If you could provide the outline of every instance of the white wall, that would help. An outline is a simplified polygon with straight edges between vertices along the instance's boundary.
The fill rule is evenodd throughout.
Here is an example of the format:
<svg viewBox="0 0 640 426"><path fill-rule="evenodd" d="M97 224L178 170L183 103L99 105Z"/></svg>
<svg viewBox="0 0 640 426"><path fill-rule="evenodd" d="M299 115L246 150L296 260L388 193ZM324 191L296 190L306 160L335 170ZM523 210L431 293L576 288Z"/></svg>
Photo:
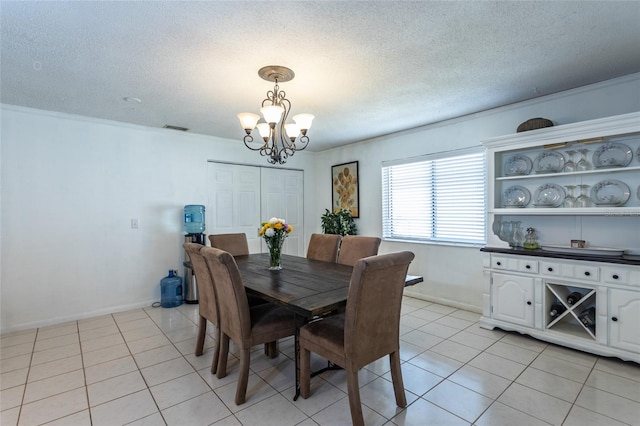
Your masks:
<svg viewBox="0 0 640 426"><path fill-rule="evenodd" d="M541 117L551 119L557 125L616 115L640 110L640 73L625 77L475 114L404 132L385 136L320 153L316 160L319 188L328 187L327 191L319 192L317 203L320 213L331 206L331 200L329 170L332 165L359 159L360 201L360 218L356 220L360 234L381 236L381 161L405 158L476 146L484 139L515 133L518 125L530 118ZM398 250L412 250L416 255L409 272L424 276L425 282L405 290L407 294L480 312L483 283L481 252L476 248L421 244L413 244L382 241L380 253Z"/></svg>
<svg viewBox="0 0 640 426"><path fill-rule="evenodd" d="M159 299L159 282L169 268L179 268L182 257L182 209L185 204L206 204L206 161L211 160L264 165L266 160L234 141L3 105L1 109L1 195L0 332L6 332L143 306ZM482 139L513 133L519 123L539 115L561 124L640 110L640 74L580 89L318 153L300 152L290 159L286 166L305 170L305 241L312 232L320 232L320 215L331 205L330 166L359 159L361 218L357 220L361 234L381 235L380 165L382 161L478 145ZM410 289L414 294L479 311L483 276L478 248L451 247L383 242L380 252L407 249L417 254L410 272L423 275L426 282ZM140 229L130 229L131 218L139 219Z"/></svg>
<svg viewBox="0 0 640 426"><path fill-rule="evenodd" d="M207 204L207 160L229 161L249 164L268 165L263 157L245 148L241 140L232 141L162 129L151 128L3 105L1 136L2 183L0 325L2 332L56 323L150 304L160 298L159 283L170 269L177 269L182 276L183 243L182 216L184 204ZM306 205L313 206L314 189L313 153L301 152L290 159L286 166L305 170ZM305 222L319 221L310 209L306 212ZM139 229L131 229L131 218L139 218Z"/></svg>

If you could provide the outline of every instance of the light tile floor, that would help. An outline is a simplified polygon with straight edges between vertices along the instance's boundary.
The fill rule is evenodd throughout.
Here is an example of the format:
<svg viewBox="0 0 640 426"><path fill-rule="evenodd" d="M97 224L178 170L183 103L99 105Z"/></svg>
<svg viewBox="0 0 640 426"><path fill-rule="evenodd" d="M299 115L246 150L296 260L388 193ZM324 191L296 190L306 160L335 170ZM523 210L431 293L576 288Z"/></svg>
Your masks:
<svg viewBox="0 0 640 426"><path fill-rule="evenodd" d="M259 346L253 352L246 404L235 406L234 401L238 362L234 355L229 361L229 375L220 381L210 373L213 330L211 326L204 356L194 357L197 305L183 305L174 309L150 308L118 313L65 324L2 335L0 347L0 425L15 425L275 425L349 425L350 421L345 377L343 371L328 371L312 379L312 397L293 402L294 386L293 339L280 341L280 357L267 359ZM640 424L640 365L575 351L516 334L479 328L478 314L428 302L404 297L401 324L401 358L408 406L404 410L396 407L387 359L379 360L360 371L361 396L366 425L554 425L607 426ZM314 356L312 369L326 365L324 360Z"/></svg>

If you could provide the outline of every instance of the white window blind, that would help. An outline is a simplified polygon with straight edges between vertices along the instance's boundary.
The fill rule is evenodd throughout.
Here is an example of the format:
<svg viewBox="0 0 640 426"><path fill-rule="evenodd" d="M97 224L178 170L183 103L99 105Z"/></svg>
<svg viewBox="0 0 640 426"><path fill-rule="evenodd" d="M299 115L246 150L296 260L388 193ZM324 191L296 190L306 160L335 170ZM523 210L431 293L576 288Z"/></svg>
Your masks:
<svg viewBox="0 0 640 426"><path fill-rule="evenodd" d="M423 157L416 161L396 163L383 163L382 169L383 229L383 237L389 239L476 244L486 244L486 164L484 151L475 150L443 156Z"/></svg>

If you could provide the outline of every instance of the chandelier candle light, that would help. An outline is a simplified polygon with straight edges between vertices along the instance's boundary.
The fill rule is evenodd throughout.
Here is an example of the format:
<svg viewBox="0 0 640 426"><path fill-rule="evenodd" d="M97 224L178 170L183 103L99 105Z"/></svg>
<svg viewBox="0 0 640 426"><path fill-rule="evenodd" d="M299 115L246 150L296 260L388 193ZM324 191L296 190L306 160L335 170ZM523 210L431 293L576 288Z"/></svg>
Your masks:
<svg viewBox="0 0 640 426"><path fill-rule="evenodd" d="M245 131L244 143L249 149L260 152L261 156L266 156L269 163L274 164L283 164L297 151L304 150L310 142L307 133L315 116L311 114L299 114L292 117L295 123L286 123L291 107L291 103L286 97L286 93L280 89L278 83L292 80L295 76L294 71L284 66L272 65L261 68L257 73L261 78L275 83L274 89L267 92L267 96L262 102L262 107L260 111L264 118L264 122L257 123L261 117L252 113L241 113L237 115L242 127ZM264 142L262 146L258 147L250 145L254 140L251 132L257 127Z"/></svg>
<svg viewBox="0 0 640 426"><path fill-rule="evenodd" d="M270 270L278 270L282 269L281 264L281 257L282 247L285 240L289 233L293 232L293 227L286 223L285 219L273 217L268 221L262 223L258 235L263 237L269 250L270 258Z"/></svg>

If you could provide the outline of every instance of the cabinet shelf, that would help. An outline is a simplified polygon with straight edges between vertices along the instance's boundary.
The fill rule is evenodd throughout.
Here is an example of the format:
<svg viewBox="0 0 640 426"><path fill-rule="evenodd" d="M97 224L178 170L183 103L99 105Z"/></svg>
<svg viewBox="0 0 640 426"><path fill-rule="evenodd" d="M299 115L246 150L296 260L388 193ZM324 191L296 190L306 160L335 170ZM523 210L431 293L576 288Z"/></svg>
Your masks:
<svg viewBox="0 0 640 426"><path fill-rule="evenodd" d="M584 326L580 323L576 322L570 322L561 322L555 325L552 329L547 331L552 332L567 336L571 336L575 338L579 338L592 340L596 340L595 334L594 334L589 330L585 330Z"/></svg>
<svg viewBox="0 0 640 426"><path fill-rule="evenodd" d="M489 208L487 212L499 215L510 215L515 216L520 215L571 216L587 216L591 215L596 216L639 216L640 214L638 207L609 207L566 208L561 207L555 208L538 208L534 207L522 208Z"/></svg>
<svg viewBox="0 0 640 426"><path fill-rule="evenodd" d="M632 171L640 171L640 166L632 166L630 165L626 167L621 167L599 168L590 170L582 171L551 173L532 173L527 175L503 176L496 177L496 181L506 181L521 180L555 177L580 176L585 175L601 174L620 173Z"/></svg>

